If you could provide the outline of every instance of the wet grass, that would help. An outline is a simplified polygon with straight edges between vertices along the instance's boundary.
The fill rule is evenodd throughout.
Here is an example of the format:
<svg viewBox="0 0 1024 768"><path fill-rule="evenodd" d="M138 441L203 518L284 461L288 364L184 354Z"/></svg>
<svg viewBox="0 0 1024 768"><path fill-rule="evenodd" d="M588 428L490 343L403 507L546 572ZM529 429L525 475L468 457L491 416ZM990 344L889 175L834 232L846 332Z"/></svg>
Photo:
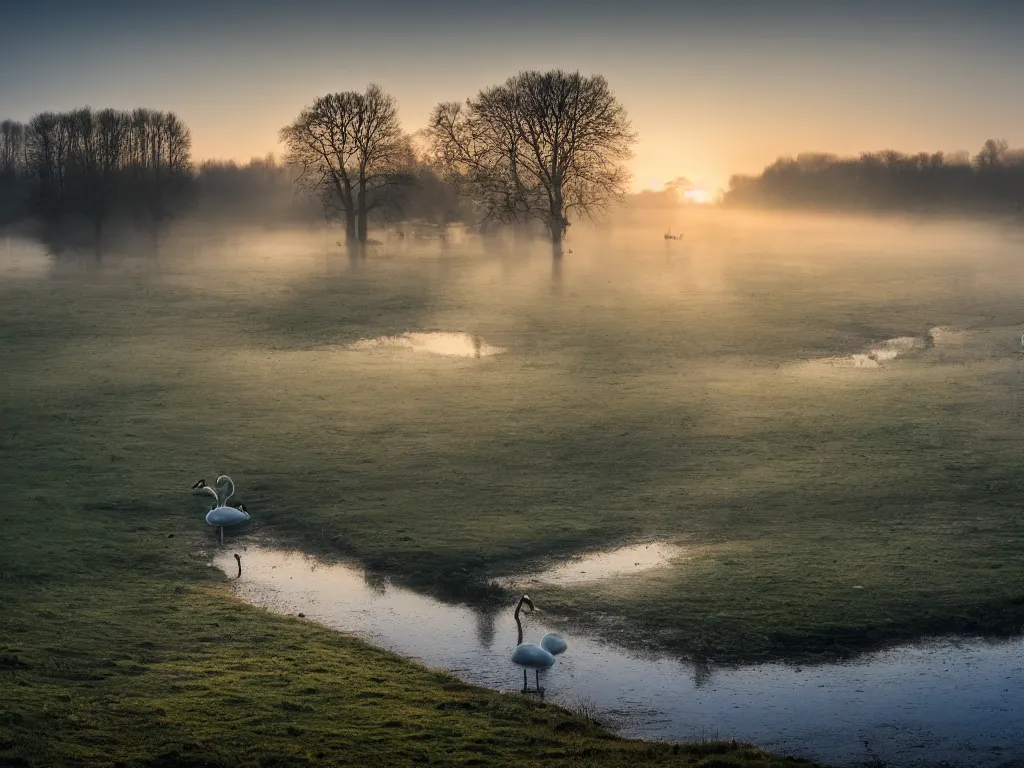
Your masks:
<svg viewBox="0 0 1024 768"><path fill-rule="evenodd" d="M379 739L391 749L414 697L353 727L298 691L322 686L301 670L322 667L361 675L381 664L418 686L427 712L454 698L433 675L292 620L270 618L233 603L202 549L215 540L186 491L197 478L230 472L259 529L302 547L348 555L418 587L457 594L487 578L541 565L573 552L658 536L694 548L679 566L572 590L548 587L537 598L547 610L606 634L720 660L848 654L892 641L941 632L1010 633L1024 624L1020 449L1019 270L1002 242L956 255L893 236L884 250L821 258L825 243L738 231L670 254L636 255L613 237L598 258L579 248L560 285L552 285L547 262L487 254L398 254L353 271L308 250L225 265L209 254L206 265L166 262L159 274L101 275L52 282L6 281L0 288L0 502L3 513L4 656L17 702L0 721L1 760L12 754L39 764L96 760L130 731L122 761L144 763L175 751L209 762L260 751L302 764L330 743L337 761ZM811 375L790 365L795 359L854 352L886 337L923 334L935 324L981 329L968 350L936 350L878 370ZM483 360L441 358L400 350L349 352L338 346L366 337L432 329L477 333L508 352ZM537 736L606 745L593 761L623 759L615 750L661 749L554 730L562 712L474 691L458 694L494 703L445 716L498 726L489 707L506 707ZM232 728L220 724L219 684L192 690L188 675L221 655L240 670L221 682L230 692ZM550 752L508 739L487 762L539 760ZM357 707L346 677L326 671L339 707ZM263 683L283 668L303 681L285 697ZM149 714L115 714L134 695L142 712L165 711L151 726ZM81 709L54 708L64 687ZM30 736L53 711L52 736ZM451 747L479 727L457 724ZM346 731L349 741L320 738L329 729ZM584 748L551 762L588 759Z"/></svg>
<svg viewBox="0 0 1024 768"><path fill-rule="evenodd" d="M776 758L744 745L720 742L676 746L627 741L612 737L590 718L520 696L484 691L297 619L274 617L233 601L224 586L195 572L184 579L126 576L97 567L89 584L75 583L57 575L29 583L18 575L5 581L5 644L0 650L0 764L7 766L125 766L500 765L693 765L781 766L806 764Z"/></svg>
<svg viewBox="0 0 1024 768"><path fill-rule="evenodd" d="M577 714L530 698L478 689L297 618L272 616L238 602L220 572L208 567L213 539L187 489L198 476L231 471L262 526L287 534L319 529L332 498L380 496L387 480L361 478L362 487L353 495L350 462L366 473L383 459L356 453L391 432L365 417L346 421L355 404L319 384L297 397L290 392L307 363L281 381L254 365L284 366L312 327L329 342L357 331L397 331L431 302L430 279L405 282L392 274L386 296L372 278L309 281L294 290L314 295L305 318L287 280L237 278L225 297L218 273L196 277L172 266L154 275L101 274L54 282L8 282L0 290L0 766L59 766L554 765L800 765L735 743L658 744L618 740L585 713ZM459 562L459 555L439 547L439 562ZM310 404L325 409L315 429ZM315 501L310 516L299 513L307 498ZM341 389L353 383L335 369Z"/></svg>

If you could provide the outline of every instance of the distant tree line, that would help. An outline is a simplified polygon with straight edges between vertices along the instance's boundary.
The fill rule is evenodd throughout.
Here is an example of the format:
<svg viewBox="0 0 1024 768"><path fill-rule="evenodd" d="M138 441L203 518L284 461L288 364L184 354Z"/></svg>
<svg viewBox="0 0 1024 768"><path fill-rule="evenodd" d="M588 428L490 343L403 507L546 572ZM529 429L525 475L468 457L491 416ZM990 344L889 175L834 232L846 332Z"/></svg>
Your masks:
<svg viewBox="0 0 1024 768"><path fill-rule="evenodd" d="M0 125L0 222L6 223L29 216L42 222L48 234L58 240L66 227L75 220L89 222L98 248L105 228L113 216L122 215L147 224L155 234L179 206L191 178L191 133L181 120L172 113L139 108L129 112L106 109L98 111L84 108L63 113L45 112L34 116L26 125L5 119Z"/></svg>
<svg viewBox="0 0 1024 768"><path fill-rule="evenodd" d="M908 154L890 150L862 154L858 157L840 157L828 154L810 153L791 158L781 158L766 168L760 176L733 176L724 201L725 205L760 207L795 207L808 209L897 210L948 212L1020 212L1024 198L1024 151L1010 149L1006 141L989 139L973 158L965 151L949 154L941 152Z"/></svg>
<svg viewBox="0 0 1024 768"><path fill-rule="evenodd" d="M437 104L427 127L413 136L402 131L395 99L373 83L365 90L334 93L317 98L279 133L287 152L280 164L271 156L244 164L214 161L193 165L190 130L175 114L142 108L130 111L79 109L63 113L43 112L24 124L8 120L0 124L0 226L26 218L41 223L48 238L57 245L66 232L87 225L99 254L108 224L115 219L150 227L155 241L170 218L183 213L220 219L295 221L326 217L344 222L348 243L357 246L367 241L370 226L414 218L444 224L461 221L483 229L493 226L543 227L558 259L571 217L600 215L626 194L629 177L623 165L635 140L626 113L603 77L556 70L547 72L523 72L464 101Z"/></svg>
<svg viewBox="0 0 1024 768"><path fill-rule="evenodd" d="M249 222L300 223L313 221L321 215L318 207L306 198L295 194L295 173L271 154L263 158L255 158L243 165L233 161L208 160L199 164L192 185L192 214L200 218L237 223Z"/></svg>

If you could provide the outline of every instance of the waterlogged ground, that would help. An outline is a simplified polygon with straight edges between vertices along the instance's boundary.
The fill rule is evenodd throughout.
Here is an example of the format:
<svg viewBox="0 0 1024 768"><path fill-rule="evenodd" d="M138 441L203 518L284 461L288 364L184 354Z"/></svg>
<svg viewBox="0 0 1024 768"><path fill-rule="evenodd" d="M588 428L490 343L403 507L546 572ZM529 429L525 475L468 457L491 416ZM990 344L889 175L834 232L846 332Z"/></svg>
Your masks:
<svg viewBox="0 0 1024 768"><path fill-rule="evenodd" d="M724 663L846 657L930 635L1015 636L1023 625L1024 455L1021 231L986 223L803 219L785 216L699 215L689 211L668 222L659 213L599 232L573 227L572 250L556 276L548 252L501 240L423 243L382 239L362 260L336 248L337 234L295 230L173 231L156 258L116 253L101 264L14 244L0 253L0 467L7 468L0 491L6 537L20 544L1 587L5 600L21 600L38 583L88 591L132 575L201 574L213 535L187 494L195 480L229 472L258 530L287 545L344 556L425 593L452 594L515 574L554 618L584 636ZM679 545L681 553L600 578L555 569L574 553L639 542ZM87 620L70 597L59 613L75 626ZM34 603L19 614L24 625L49 621ZM687 238L664 241L667 225Z"/></svg>
<svg viewBox="0 0 1024 768"><path fill-rule="evenodd" d="M540 572L519 574L493 579L493 583L510 588L537 585L557 585L568 586L596 582L638 574L654 569L667 567L686 556L685 547L655 541L618 548L610 551L593 553L572 558L567 562Z"/></svg>
<svg viewBox="0 0 1024 768"><path fill-rule="evenodd" d="M686 663L664 656L640 654L563 630L570 647L540 679L546 698L569 707L584 701L595 705L600 719L630 737L684 741L714 738L743 740L771 750L841 766L857 766L879 759L892 766L930 765L1003 766L1024 761L1024 640L998 644L975 642L930 642L866 656L855 662L813 665L767 664L729 668ZM242 557L242 573L233 583L240 598L275 612L296 615L357 636L435 668L451 670L468 683L509 691L521 689L523 672L509 661L518 637L511 606L485 613L437 601L369 576L357 567L320 561L305 554L236 544L216 553L213 564L234 579L238 573L234 553ZM535 642L553 627L545 620L543 587L536 583L530 594L540 611L524 614L525 640ZM610 578L622 570L627 552L580 561Z"/></svg>

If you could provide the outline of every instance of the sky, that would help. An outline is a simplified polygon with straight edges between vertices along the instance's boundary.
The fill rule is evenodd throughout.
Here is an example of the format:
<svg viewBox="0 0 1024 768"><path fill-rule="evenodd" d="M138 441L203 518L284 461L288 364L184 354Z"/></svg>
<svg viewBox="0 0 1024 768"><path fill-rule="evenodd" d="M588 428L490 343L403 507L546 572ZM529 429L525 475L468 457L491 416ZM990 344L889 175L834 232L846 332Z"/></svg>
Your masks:
<svg viewBox="0 0 1024 768"><path fill-rule="evenodd" d="M1024 146L1024 43L1024 3L989 0L863 0L859 2L719 0L700 2L649 0L544 0L492 3L463 0L388 0L355 4L342 0L204 0L152 3L141 0L5 0L0 16L0 116L26 121L37 112L82 106L173 110L192 128L194 157L245 160L280 150L276 132L318 95L379 84L396 97L406 130L421 129L437 101L463 100L523 69L563 68L604 75L627 110L639 138L631 165L636 189L654 188L681 175L711 190L726 186L733 173L757 173L778 157L811 150L850 154L888 148L910 151L977 151L987 137L1006 138L1012 146Z"/></svg>

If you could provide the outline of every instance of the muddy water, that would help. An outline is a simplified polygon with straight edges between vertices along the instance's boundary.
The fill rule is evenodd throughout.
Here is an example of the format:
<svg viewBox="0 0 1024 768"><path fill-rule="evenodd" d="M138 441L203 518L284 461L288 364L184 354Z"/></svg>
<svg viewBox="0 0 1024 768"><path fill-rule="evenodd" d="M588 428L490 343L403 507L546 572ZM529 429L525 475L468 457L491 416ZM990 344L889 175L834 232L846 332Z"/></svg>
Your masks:
<svg viewBox="0 0 1024 768"><path fill-rule="evenodd" d="M666 657L645 656L569 633L569 650L540 678L549 700L571 706L582 698L595 703L601 719L627 736L664 739L737 738L774 750L839 765L860 765L878 757L890 766L935 765L998 766L1024 764L1024 640L1001 644L936 642L874 654L854 662L801 667L775 663L734 669L701 668ZM467 682L501 690L520 690L523 673L509 661L517 637L510 609L488 616L460 606L448 606L416 593L367 578L358 567L321 563L300 553L230 545L218 551L213 564L233 578L237 570L233 553L241 553L243 572L235 587L241 599L275 612L297 614L435 667L450 670ZM543 589L530 592L540 610L525 620L526 640L538 641L545 632Z"/></svg>

